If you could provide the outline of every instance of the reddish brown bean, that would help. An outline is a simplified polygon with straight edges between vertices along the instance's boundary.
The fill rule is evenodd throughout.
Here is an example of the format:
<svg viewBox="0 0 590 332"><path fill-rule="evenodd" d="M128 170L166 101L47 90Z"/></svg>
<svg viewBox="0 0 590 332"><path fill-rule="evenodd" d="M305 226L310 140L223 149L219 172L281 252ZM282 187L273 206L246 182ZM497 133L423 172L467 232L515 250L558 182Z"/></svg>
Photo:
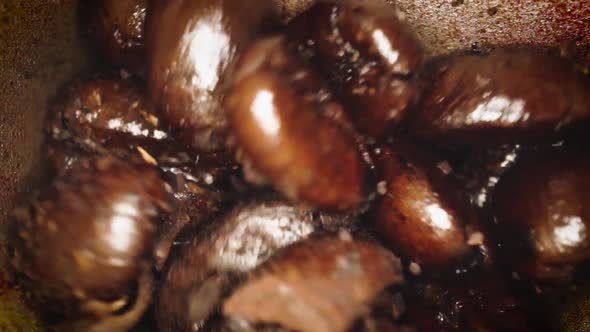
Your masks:
<svg viewBox="0 0 590 332"><path fill-rule="evenodd" d="M223 148L227 131L227 123L222 106L223 99L235 59L262 29L262 25L271 13L269 1L247 0L243 1L219 0L192 1L187 0L176 0L172 1L155 1L148 20L149 42L149 50L151 55L150 88L155 103L162 111L169 124L180 131L180 135L186 143L203 150L217 150Z"/></svg>
<svg viewBox="0 0 590 332"><path fill-rule="evenodd" d="M185 153L172 151L169 155L153 145L146 146L142 151L149 156L147 161L133 150L119 149L112 151L118 157L134 164L141 165L150 165L152 161L157 164L160 170L160 177L165 180L172 192L173 199L171 204L173 208L172 212L164 217L158 228L158 237L155 251L156 259L155 266L158 270L162 268L179 232L187 226L195 227L217 212L222 204L233 197L231 178L238 175L232 163L214 155L208 154L201 154L199 159L194 160ZM95 151L89 151L67 140L65 141L51 141L46 145L52 176L62 176L81 162L91 159L101 158L101 154ZM147 151L154 151L153 156Z"/></svg>
<svg viewBox="0 0 590 332"><path fill-rule="evenodd" d="M338 225L350 226L352 219L344 217L334 218L324 214L316 214L304 207L291 204L280 199L263 197L259 200L241 204L221 216L207 228L186 238L187 243L178 247L177 253L171 261L164 273L164 277L157 301L157 315L161 331L189 331L200 330L209 317L216 312L221 300L225 297L227 292L237 285L238 277L253 269L270 257L276 250L307 237L313 232L324 229L330 229Z"/></svg>
<svg viewBox="0 0 590 332"><path fill-rule="evenodd" d="M413 328L407 324L399 322L400 316L404 313L405 307L404 301L400 293L391 294L387 290L376 296L376 299L369 304L370 311L361 318L358 319L348 331L351 332L416 332ZM255 323L224 317L218 317L210 322L207 326L207 331L216 332L242 332L246 331L253 332L293 332L295 331L279 324L265 323Z"/></svg>
<svg viewBox="0 0 590 332"><path fill-rule="evenodd" d="M524 314L524 309L510 292L506 285L496 272L487 272L484 274L476 274L466 275L452 280L429 282L418 282L407 285L404 289L403 293L406 304L406 319L414 323L419 331L440 331L449 332L472 331L540 331L533 327ZM541 319L535 316L535 322Z"/></svg>
<svg viewBox="0 0 590 332"><path fill-rule="evenodd" d="M146 54L144 36L144 27L146 16L148 0L91 0L84 4L87 15L89 33L96 43L96 45L109 59L113 64L143 75L146 71Z"/></svg>
<svg viewBox="0 0 590 332"><path fill-rule="evenodd" d="M227 155L219 153L201 153L174 140L164 127L157 113L153 111L140 89L130 81L112 80L94 80L68 86L65 93L52 107L47 119L46 128L49 137L48 150L52 162L57 169L67 168L78 156L112 154L128 162L156 165L164 172L175 178L182 176L191 181L207 185L223 183L227 174L234 166Z"/></svg>
<svg viewBox="0 0 590 332"><path fill-rule="evenodd" d="M158 219L163 211L168 210L169 194L155 169L137 166L131 167L107 157L95 160L81 162L34 197L30 207L17 210L10 240L14 253L12 263L24 286L44 312L53 313L67 321L88 318L99 320L113 315L128 305L133 304L131 295L141 274L147 273L149 282Z"/></svg>
<svg viewBox="0 0 590 332"><path fill-rule="evenodd" d="M392 294L386 290L377 296L368 306L370 310L360 318L356 320L348 331L351 332L416 332L409 324L400 322L405 309L405 304L401 294L397 292ZM269 323L251 322L230 317L224 317L220 315L213 318L209 321L205 329L206 331L217 332L242 332L246 331L253 332L292 332L296 331L276 323Z"/></svg>
<svg viewBox="0 0 590 332"><path fill-rule="evenodd" d="M156 255L156 269L161 268L165 261L176 236L185 225L198 223L217 210L220 204L231 197L228 193L231 188L229 178L238 171L226 155L215 153L199 153L171 139L157 116L146 103L139 89L130 82L114 80L98 80L73 85L68 88L67 92L53 108L48 120L48 131L50 135L47 145L48 156L53 173L62 174L85 158L98 158L102 155L113 155L124 161L140 165L153 165L160 168L162 176L170 186L174 195L174 212L166 216L160 225Z"/></svg>
<svg viewBox="0 0 590 332"><path fill-rule="evenodd" d="M358 149L354 133L350 131L340 104L332 100L328 92L319 85L314 73L294 56L286 52L283 38L275 37L259 41L248 50L240 61L236 74L237 82L228 96L226 105L231 125L240 147L249 158L255 169L270 179L275 187L292 199L300 199L319 207L337 210L355 209L365 200L365 190L366 166Z"/></svg>
<svg viewBox="0 0 590 332"><path fill-rule="evenodd" d="M409 77L420 67L422 60L422 52L421 47L397 10L383 1L375 0L364 1L354 0L346 0L339 3L333 2L320 2L292 22L289 27L289 39L312 56L334 83L336 89L342 97L347 110L351 115L360 131L373 136L382 136L402 119L414 96L415 86Z"/></svg>
<svg viewBox="0 0 590 332"><path fill-rule="evenodd" d="M588 170L590 159L587 154L576 150L558 149L526 153L516 163L500 180L493 195L493 205L496 216L496 233L506 257L513 265L513 269L522 278L544 279L561 278L567 275L571 266L590 259L590 240L589 236L590 218L587 207L590 202L590 177Z"/></svg>
<svg viewBox="0 0 590 332"><path fill-rule="evenodd" d="M468 145L475 144L530 140L552 140L571 127L587 123L590 118L590 80L566 60L535 50L521 50L499 49L484 55L465 55L453 56L433 61L421 79L429 86L423 93L421 101L408 120L408 132L418 137L443 143L452 143Z"/></svg>
<svg viewBox="0 0 590 332"><path fill-rule="evenodd" d="M118 146L124 146L131 140L146 144L171 139L169 133L164 130L159 117L145 100L142 91L130 81L118 80L93 80L85 82L72 84L66 88L62 96L49 111L46 127L47 134L54 140L60 140L72 138L79 144L89 149L96 150L105 145Z"/></svg>
<svg viewBox="0 0 590 332"><path fill-rule="evenodd" d="M381 170L383 191L380 201L375 205L373 213L373 224L380 236L401 254L423 267L444 266L461 261L470 251L470 243L475 246L483 245L483 233L477 234L474 211L453 182L439 169L425 157L412 148L404 147L398 144L395 148L385 148L377 157L377 164ZM471 236L480 237L479 241ZM472 225L472 230L466 225Z"/></svg>
<svg viewBox="0 0 590 332"><path fill-rule="evenodd" d="M140 89L130 81L112 80L95 80L68 86L62 97L53 105L46 121L46 130L49 136L48 149L51 160L57 170L69 167L75 159L81 156L112 154L128 162L156 165L173 177L183 176L191 181L208 185L223 183L225 176L234 166L227 155L219 153L201 153L174 140L164 127L157 113L153 111Z"/></svg>
<svg viewBox="0 0 590 332"><path fill-rule="evenodd" d="M160 176L169 185L173 195L172 205L173 211L165 216L158 227L158 236L155 252L156 257L155 268L160 271L169 255L170 250L174 245L176 236L187 226L195 227L204 222L212 215L218 212L220 206L235 196L232 190L231 178L238 175L232 164L221 160L211 160L213 156L205 155L197 161L189 158L184 153L174 153L170 155L164 154L147 157L157 163L161 171ZM66 174L70 169L75 168L77 164L86 160L100 158L101 154L83 149L69 141L50 141L47 145L48 158L52 177ZM138 165L145 165L146 161L133 151L121 150L116 150L116 155ZM152 150L153 146L147 146L144 151Z"/></svg>
<svg viewBox="0 0 590 332"><path fill-rule="evenodd" d="M339 235L333 234L309 239L286 248L261 267L247 283L236 291L224 304L224 314L230 316L252 322L277 323L291 329L304 332L319 331L346 331L356 319L366 313L365 309L386 286L403 282L400 260L376 243L358 238L354 238L348 233L342 231Z"/></svg>

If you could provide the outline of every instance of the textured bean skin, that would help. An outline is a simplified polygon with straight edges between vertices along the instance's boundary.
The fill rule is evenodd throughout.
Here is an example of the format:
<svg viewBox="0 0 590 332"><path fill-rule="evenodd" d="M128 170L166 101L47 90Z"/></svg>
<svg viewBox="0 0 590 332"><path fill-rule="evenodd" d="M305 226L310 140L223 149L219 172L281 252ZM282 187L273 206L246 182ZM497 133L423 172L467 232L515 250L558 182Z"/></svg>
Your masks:
<svg viewBox="0 0 590 332"><path fill-rule="evenodd" d="M319 65L333 82L336 90L342 98L347 110L361 132L377 137L382 136L402 119L415 95L415 84L410 78L419 68L422 62L422 51L419 43L394 7L378 1L345 0L339 3L329 2L320 2L294 20L290 25L288 31L289 39L296 44Z"/></svg>
<svg viewBox="0 0 590 332"><path fill-rule="evenodd" d="M368 306L370 308L361 318L357 319L351 328L345 331L354 332L415 332L416 330L409 324L398 321L405 311L405 302L401 293L391 293L386 290L377 296ZM294 332L294 330L280 324L273 323L250 322L234 317L226 317L221 315L210 320L205 329L212 332Z"/></svg>
<svg viewBox="0 0 590 332"><path fill-rule="evenodd" d="M351 328L346 331L352 332L415 332L416 330L407 324L403 324L398 321L405 309L404 301L400 293L391 294L389 291L383 291L369 304L370 310L355 322ZM239 319L228 317L221 317L214 320L207 326L211 332L289 332L296 331L279 324L273 323L254 323Z"/></svg>
<svg viewBox="0 0 590 332"><path fill-rule="evenodd" d="M285 44L280 36L259 41L249 49L240 61L236 75L237 82L228 96L226 105L232 128L239 146L251 161L255 169L270 179L275 187L292 199L299 199L319 207L337 210L346 210L358 207L365 198L366 166L358 149L354 133L350 129L340 104L332 100L326 90L317 85L313 72L285 50Z"/></svg>
<svg viewBox="0 0 590 332"><path fill-rule="evenodd" d="M30 207L17 210L12 228L11 246L14 250L12 263L25 288L33 297L43 312L52 313L67 320L76 320L85 317L103 318L113 314L131 301L129 292L134 290L141 274L150 271L158 219L161 213L169 209L169 194L155 169L143 167L131 167L109 158L102 158L97 160L83 161L34 197Z"/></svg>
<svg viewBox="0 0 590 332"><path fill-rule="evenodd" d="M162 268L176 236L185 225L198 223L217 210L222 202L230 198L230 177L238 174L234 164L227 155L216 153L201 153L174 140L165 129L158 116L151 108L138 87L129 81L111 80L95 80L68 86L66 94L53 106L47 121L48 140L46 147L50 165L55 175L62 174L86 158L98 158L105 155L113 156L132 164L156 166L160 169L161 177L168 183L173 193L173 213L166 216L160 225L156 253L156 268Z"/></svg>
<svg viewBox="0 0 590 332"><path fill-rule="evenodd" d="M130 81L102 79L76 83L66 87L65 92L50 109L46 123L46 130L50 139L61 140L72 138L79 144L95 150L105 145L118 146L123 146L131 140L146 144L171 138L168 132L164 130L159 117L146 101L141 90Z"/></svg>
<svg viewBox="0 0 590 332"><path fill-rule="evenodd" d="M415 323L418 331L442 331L446 332L473 331L539 331L532 327L523 314L523 309L516 298L511 295L506 285L496 272L488 272L484 274L474 274L451 280L428 282L415 282L406 286L403 292L406 308L406 318Z"/></svg>
<svg viewBox="0 0 590 332"><path fill-rule="evenodd" d="M92 0L82 5L86 12L89 33L94 40L97 46L109 59L114 64L143 75L146 71L146 57L144 28L148 3L148 0Z"/></svg>
<svg viewBox="0 0 590 332"><path fill-rule="evenodd" d="M47 116L45 128L48 140L65 149L69 148L90 154L111 154L129 162L157 165L165 172L176 174L189 174L198 182L202 183L206 182L204 178L207 172L213 177L212 182L217 182L218 175L235 166L227 154L214 152L209 153L198 151L174 139L161 119L160 114L154 110L141 87L137 82L130 80L108 79L100 79L70 84L52 106Z"/></svg>
<svg viewBox="0 0 590 332"><path fill-rule="evenodd" d="M49 143L54 145L57 149L69 149L78 150L78 154L111 154L129 162L157 165L165 172L176 174L191 174L198 182L203 182L206 169L213 177L234 166L231 162L229 156L222 153L208 153L197 151L191 147L176 141L161 119L160 114L153 109L139 85L129 80L107 79L99 79L70 84L52 106L47 116L45 128ZM59 152L54 150L57 169L61 162Z"/></svg>
<svg viewBox="0 0 590 332"><path fill-rule="evenodd" d="M218 217L216 221L202 231L189 237L188 243L178 247L177 253L165 271L157 302L157 316L161 331L194 331L194 326L202 328L209 317L216 312L221 301L236 284L238 278L256 267L267 259L277 250L307 237L313 232L338 225L349 226L351 220L338 218L334 219L322 214L316 215L310 210L301 206L291 204L279 199L262 198L248 203L239 204L230 211Z"/></svg>
<svg viewBox="0 0 590 332"><path fill-rule="evenodd" d="M402 255L421 265L428 267L443 266L462 260L471 249L467 243L470 235L466 226L475 224L474 211L453 182L425 158L419 155L413 148L398 146L384 149L377 157L377 164L381 171L386 191L374 208L373 215L373 224L379 235Z"/></svg>
<svg viewBox="0 0 590 332"><path fill-rule="evenodd" d="M253 322L277 323L298 331L346 331L355 319L363 315L365 308L386 286L402 283L401 265L398 258L375 243L367 240L353 238L349 233L341 234L334 234L314 237L286 248L258 269L246 284L237 290L224 304L224 314Z"/></svg>
<svg viewBox="0 0 590 332"><path fill-rule="evenodd" d="M588 171L590 160L587 154L576 150L554 149L527 153L503 176L497 186L493 196L493 203L497 224L496 231L498 239L506 253L505 257L513 263L514 271L519 273L522 278L545 279L553 279L553 275L560 277L573 265L590 259L590 241L587 230L590 225L590 217L586 208L590 199L590 178Z"/></svg>
<svg viewBox="0 0 590 332"><path fill-rule="evenodd" d="M552 140L566 129L588 122L590 115L590 80L576 70L572 64L567 61L537 50L498 49L484 55L459 55L432 61L422 80L428 86L422 94L421 101L408 120L408 133L427 140L435 140L439 143L474 144L532 140Z"/></svg>
<svg viewBox="0 0 590 332"><path fill-rule="evenodd" d="M263 19L268 18L270 14L269 1L248 0L244 1L222 0L191 1L186 0L154 1L148 21L150 61L150 90L156 104L163 112L168 123L180 131L180 135L185 142L203 150L218 150L224 147L227 130L227 121L222 107L222 103L235 59L262 29Z"/></svg>

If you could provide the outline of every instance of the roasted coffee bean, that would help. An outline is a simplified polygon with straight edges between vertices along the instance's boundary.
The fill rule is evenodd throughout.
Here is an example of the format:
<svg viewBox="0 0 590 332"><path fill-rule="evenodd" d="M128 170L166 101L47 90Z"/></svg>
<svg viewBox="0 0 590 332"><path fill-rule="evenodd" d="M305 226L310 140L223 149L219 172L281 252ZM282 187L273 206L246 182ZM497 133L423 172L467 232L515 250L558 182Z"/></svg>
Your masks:
<svg viewBox="0 0 590 332"><path fill-rule="evenodd" d="M139 89L130 82L110 80L98 80L70 86L67 93L54 107L48 119L48 126L49 139L46 146L48 154L48 158L54 174L61 174L71 168L82 158L99 158L104 155L111 155L127 162L139 165L152 165L160 168L162 178L168 183L173 192L173 202L174 212L166 216L159 227L156 268L162 268L177 234L188 224L198 223L217 210L222 201L229 199L231 189L230 178L239 171L228 156L220 153L202 153L173 140L163 128L157 114L151 110Z"/></svg>
<svg viewBox="0 0 590 332"><path fill-rule="evenodd" d="M512 267L520 278L529 278L542 280L567 277L572 267L590 258L590 241L587 230L590 225L590 216L586 207L590 201L590 176L588 172L590 157L584 151L572 150L565 148L554 148L534 151L521 156L511 169L500 179L493 196L493 205L496 216L495 232L507 259L512 263Z"/></svg>
<svg viewBox="0 0 590 332"><path fill-rule="evenodd" d="M451 266L467 258L473 248L484 245L484 234L478 229L476 216L472 207L457 185L429 160L429 157L410 146L398 144L388 148L384 148L376 158L383 178L380 201L374 206L373 217L373 224L380 237L389 245L399 251L399 253L425 268Z"/></svg>
<svg viewBox="0 0 590 332"><path fill-rule="evenodd" d="M46 119L46 131L51 145L55 141L66 141L66 144L55 144L67 148L77 149L98 154L112 154L128 162L145 163L159 166L164 171L176 174L189 173L200 182L211 182L211 176L206 176L209 180L202 178L206 175L203 169L216 169L221 170L234 167L228 155L221 153L203 153L174 140L163 124L158 113L153 110L140 87L131 81L121 80L92 80L86 82L73 84L67 87L62 97L55 102ZM207 164L211 167L201 167L201 164ZM55 150L55 157L60 155Z"/></svg>
<svg viewBox="0 0 590 332"><path fill-rule="evenodd" d="M560 136L565 130L587 123L590 118L590 79L576 70L572 63L539 50L523 49L498 49L484 55L457 55L433 60L421 79L426 86L419 103L410 114L407 125L409 134L430 141L468 145L487 143L530 141L551 141Z"/></svg>
<svg viewBox="0 0 590 332"><path fill-rule="evenodd" d="M132 140L146 144L159 141L170 139L169 133L163 130L160 119L146 101L140 89L131 82L123 80L93 80L70 85L50 110L47 119L46 130L50 138L57 140L61 140L73 138L79 144L95 150L106 145L116 145L125 146L128 141Z"/></svg>
<svg viewBox="0 0 590 332"><path fill-rule="evenodd" d="M499 146L484 149L478 148L474 148L467 152L465 157L461 159L457 166L453 175L460 181L468 194L471 200L477 207L482 208L488 207L493 190L501 177L516 161L520 154L528 147L518 144L507 144Z"/></svg>
<svg viewBox="0 0 590 332"><path fill-rule="evenodd" d="M291 204L281 199L265 198L247 203L240 204L227 213L220 215L211 225L189 237L186 244L180 244L164 273L157 303L157 317L162 331L189 331L200 330L210 316L216 312L221 301L236 284L239 277L253 269L270 257L277 250L305 238L315 231L337 228L339 226L349 227L354 220L349 217L338 218L330 215L316 213L304 207Z"/></svg>
<svg viewBox="0 0 590 332"><path fill-rule="evenodd" d="M139 288L139 292L151 292L151 268L158 221L161 214L169 209L169 194L157 171L153 168L127 165L109 157L82 161L35 196L28 207L17 210L12 227L11 246L14 250L12 263L26 291L30 293L43 312L74 321L87 319L99 321L106 319L133 304L132 290ZM137 296L146 303L135 303L145 309L150 296ZM139 278L144 275L142 281L138 286Z"/></svg>
<svg viewBox="0 0 590 332"><path fill-rule="evenodd" d="M88 26L89 33L94 40L97 46L113 64L120 66L135 73L142 75L146 74L146 57L144 29L145 24L148 0L91 0L82 4Z"/></svg>
<svg viewBox="0 0 590 332"><path fill-rule="evenodd" d="M403 282L400 262L397 257L374 242L365 239L354 237L348 231L314 237L288 247L279 252L270 260L259 268L245 285L234 292L224 304L224 315L252 322L276 323L291 329L304 332L319 331L346 331L356 319L365 314L366 308L385 287Z"/></svg>
<svg viewBox="0 0 590 332"><path fill-rule="evenodd" d="M414 323L419 331L442 331L446 332L473 331L537 331L526 318L522 307L515 297L511 295L506 285L496 272L487 272L482 275L467 275L450 280L429 282L423 281L408 284L404 289L403 294L406 305L405 319ZM534 318L538 322L540 318Z"/></svg>
<svg viewBox="0 0 590 332"><path fill-rule="evenodd" d="M109 151L120 159L138 165L157 165L160 170L159 175L166 182L172 193L172 212L164 216L158 227L158 238L156 248L156 269L161 269L168 257L170 249L174 245L176 236L187 226L196 227L210 216L218 212L220 206L235 196L233 185L230 180L238 175L238 171L233 164L223 156L212 154L200 154L198 159L191 159L187 153L171 151L170 154L163 152L160 146L152 144L141 149L141 154L135 150L123 149L116 149ZM46 145L52 176L62 176L81 162L90 159L97 159L104 155L94 151L90 151L70 141L50 141ZM156 152L153 156L147 150Z"/></svg>
<svg viewBox="0 0 590 332"><path fill-rule="evenodd" d="M351 115L360 131L375 137L381 137L400 122L415 96L416 87L411 77L421 66L423 56L420 45L405 22L402 15L392 6L378 0L361 1L357 0L345 0L340 2L320 2L290 23L288 33L290 41L316 62L333 82L333 86L342 98L346 109Z"/></svg>
<svg viewBox="0 0 590 332"><path fill-rule="evenodd" d="M218 150L224 147L227 130L227 122L222 104L235 59L243 50L264 28L265 20L271 17L270 1L247 0L243 1L221 0L192 1L187 0L155 1L150 11L148 22L149 40L149 51L151 56L150 79L150 89L155 103L162 111L167 122L174 128L180 131L179 135L185 142L203 150Z"/></svg>
<svg viewBox="0 0 590 332"><path fill-rule="evenodd" d="M336 210L356 209L366 199L365 186L367 175L367 167L357 145L356 137L339 103L333 100L312 70L288 51L282 36L257 41L243 56L236 71L236 83L228 96L226 105L232 128L239 146L257 171L269 178L276 188L290 198L304 201L318 207Z"/></svg>
<svg viewBox="0 0 590 332"><path fill-rule="evenodd" d="M400 317L403 313L405 304L399 292L393 294L388 291L384 291L376 297L369 306L371 311L365 315L354 323L351 328L346 330L350 332L414 332L417 331L407 324L398 322ZM217 317L210 322L207 326L207 331L218 332L294 332L295 330L290 329L279 324L267 323L253 323L240 319L224 317Z"/></svg>

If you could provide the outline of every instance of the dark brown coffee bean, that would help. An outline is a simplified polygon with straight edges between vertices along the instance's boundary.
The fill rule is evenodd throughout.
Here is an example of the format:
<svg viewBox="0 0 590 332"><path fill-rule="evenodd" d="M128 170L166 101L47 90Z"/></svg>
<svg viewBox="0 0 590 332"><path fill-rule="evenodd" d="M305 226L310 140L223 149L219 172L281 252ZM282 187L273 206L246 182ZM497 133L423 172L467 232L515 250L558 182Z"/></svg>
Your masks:
<svg viewBox="0 0 590 332"><path fill-rule="evenodd" d="M410 78L421 65L423 56L420 45L404 21L403 16L392 6L378 0L361 1L357 0L346 0L339 3L331 2L320 2L289 24L289 39L305 54L311 53L311 57L324 71L333 82L335 89L343 99L346 109L351 115L360 131L373 136L379 137L400 122L414 97L416 87Z"/></svg>
<svg viewBox="0 0 590 332"><path fill-rule="evenodd" d="M537 50L515 49L498 49L484 55L460 55L434 60L421 79L428 87L423 91L420 103L411 114L408 124L408 132L418 137L440 143L450 143L468 145L487 143L542 140L549 141L556 138L565 130L587 122L590 118L590 79L575 69L568 61Z"/></svg>
<svg viewBox="0 0 590 332"><path fill-rule="evenodd" d="M249 203L240 204L227 213L221 215L209 227L188 237L187 243L177 245L177 254L173 257L164 273L163 281L157 302L157 317L162 331L192 331L202 328L209 317L217 311L220 302L237 283L239 277L253 269L270 257L277 250L307 237L312 233L324 229L331 229L340 225L347 227L351 225L352 219L345 217L337 218L324 214L317 214L304 207L292 204L280 199L262 198Z"/></svg>
<svg viewBox="0 0 590 332"><path fill-rule="evenodd" d="M472 247L484 245L484 234L477 230L475 214L466 197L462 196L456 184L420 152L411 147L399 144L391 148L386 148L376 157L383 179L382 197L373 210L373 224L380 237L401 254L423 267L448 266L457 263L466 257Z"/></svg>
<svg viewBox="0 0 590 332"><path fill-rule="evenodd" d="M140 288L145 287L151 278L151 267L158 220L162 212L169 210L169 194L156 169L138 166L128 166L110 158L82 161L35 196L29 207L17 210L12 228L11 246L14 250L13 265L24 287L33 297L43 312L52 313L67 320L92 319L105 319L133 303L131 295L141 275L148 274ZM149 297L142 296L143 301L149 302Z"/></svg>
<svg viewBox="0 0 590 332"><path fill-rule="evenodd" d="M319 207L336 210L356 209L365 199L365 183L367 175L367 167L357 146L355 135L352 131L340 104L331 98L311 69L286 50L283 38L275 37L258 41L245 54L240 61L236 74L237 82L228 96L226 105L231 124L239 146L257 171L270 179L274 186L290 198L304 201Z"/></svg>
<svg viewBox="0 0 590 332"><path fill-rule="evenodd" d="M85 146L89 149L100 150L100 147L107 145L118 146L125 146L128 141L132 140L146 144L171 139L169 134L162 125L159 117L146 101L141 90L130 81L118 80L96 80L80 83L76 83L67 87L63 95L50 110L47 118L46 131L53 140L75 139L78 144Z"/></svg>
<svg viewBox="0 0 590 332"><path fill-rule="evenodd" d="M227 123L222 103L235 59L261 31L263 25L270 15L270 1L248 0L244 1L222 0L191 1L186 0L156 1L150 10L150 16L148 20L149 42L149 50L151 57L150 80L150 89L155 103L162 111L169 124L180 131L180 135L186 143L203 150L218 150L224 147L227 130Z"/></svg>
<svg viewBox="0 0 590 332"><path fill-rule="evenodd" d="M492 195L493 190L501 177L516 161L521 153L528 148L519 144L507 144L496 147L492 147L484 149L479 148L475 148L469 151L464 158L460 160L453 175L459 179L470 197L472 202L480 208L487 207Z"/></svg>
<svg viewBox="0 0 590 332"><path fill-rule="evenodd" d="M539 331L532 327L524 313L523 308L509 290L497 273L488 271L484 274L468 275L444 281L426 282L419 282L407 285L404 289L403 295L406 302L406 312L405 319L414 323L419 331L443 331L447 332L472 331ZM536 321L541 320L535 316Z"/></svg>
<svg viewBox="0 0 590 332"><path fill-rule="evenodd" d="M500 179L493 196L493 205L496 216L496 224L495 230L506 259L513 263L514 271L522 278L545 279L561 278L568 275L571 267L590 258L590 239L587 234L590 223L590 216L586 207L590 201L590 177L588 171L590 164L590 157L583 151L556 148L547 150L543 149L523 155L507 173Z"/></svg>
<svg viewBox="0 0 590 332"><path fill-rule="evenodd" d="M356 319L365 313L366 308L385 287L403 282L400 262L398 258L374 242L355 237L345 231L340 233L314 237L286 248L278 253L268 262L259 268L245 285L238 289L224 304L224 314L230 316L252 322L277 323L293 330L306 332L317 331L346 331Z"/></svg>

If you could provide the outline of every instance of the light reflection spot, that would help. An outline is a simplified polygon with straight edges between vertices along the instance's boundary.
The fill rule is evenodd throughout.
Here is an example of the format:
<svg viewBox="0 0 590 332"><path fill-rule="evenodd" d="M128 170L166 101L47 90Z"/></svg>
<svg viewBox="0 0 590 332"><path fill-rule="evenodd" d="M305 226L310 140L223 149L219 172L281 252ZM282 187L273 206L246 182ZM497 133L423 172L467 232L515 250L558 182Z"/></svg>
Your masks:
<svg viewBox="0 0 590 332"><path fill-rule="evenodd" d="M113 220L111 220L108 240L113 248L120 251L126 251L130 247L135 231L135 218L139 216L139 212L137 209L137 205L134 198L129 198L128 200L116 203L113 208L114 212Z"/></svg>
<svg viewBox="0 0 590 332"><path fill-rule="evenodd" d="M506 96L499 95L479 104L474 111L470 113L466 121L469 124L474 124L482 122L495 122L499 121L502 123L510 124L518 122L527 118L527 114L525 114L525 102L521 99L512 99Z"/></svg>
<svg viewBox="0 0 590 332"><path fill-rule="evenodd" d="M452 227L450 217L447 212L443 209L437 204L429 204L425 209L433 225L438 228L442 230L448 230Z"/></svg>
<svg viewBox="0 0 590 332"><path fill-rule="evenodd" d="M280 128L280 123L276 110L274 103L274 97L273 93L267 90L261 90L255 97L251 107L254 116L257 121L260 125L262 129L267 135L271 135L273 136L277 134Z"/></svg>
<svg viewBox="0 0 590 332"><path fill-rule="evenodd" d="M582 220L579 216L567 217L567 223L562 226L554 228L554 234L558 241L560 247L565 246L571 247L577 245L584 240L586 228Z"/></svg>
<svg viewBox="0 0 590 332"><path fill-rule="evenodd" d="M391 64L395 64L398 60L400 55L398 51L394 50L392 45L390 41L381 29L376 29L372 34L373 40L374 40L378 50L383 57Z"/></svg>

